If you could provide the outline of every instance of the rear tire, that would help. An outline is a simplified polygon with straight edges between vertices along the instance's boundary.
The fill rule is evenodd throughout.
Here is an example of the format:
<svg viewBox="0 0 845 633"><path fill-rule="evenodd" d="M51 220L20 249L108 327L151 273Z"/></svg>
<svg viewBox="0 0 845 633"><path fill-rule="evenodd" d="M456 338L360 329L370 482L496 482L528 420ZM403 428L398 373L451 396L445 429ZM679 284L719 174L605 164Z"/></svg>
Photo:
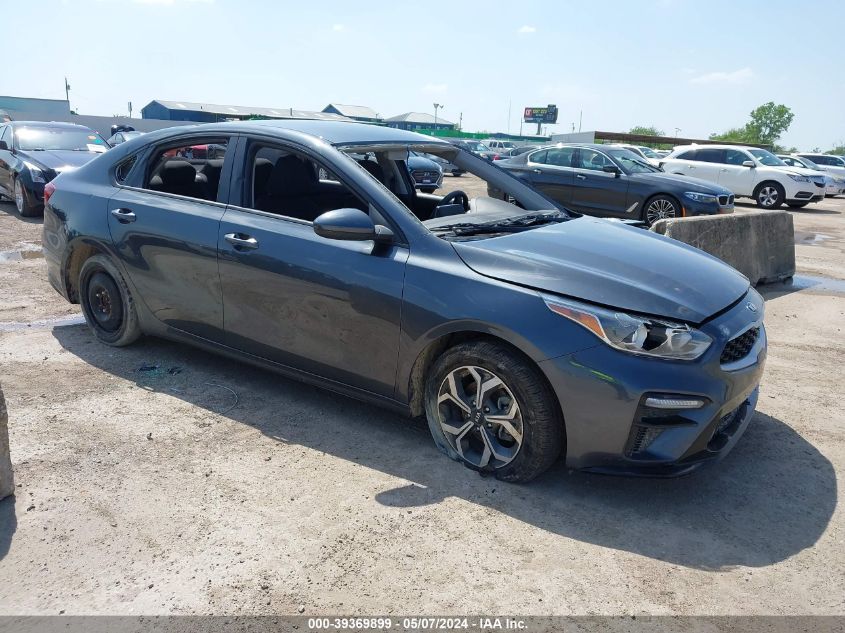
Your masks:
<svg viewBox="0 0 845 633"><path fill-rule="evenodd" d="M472 341L447 349L431 367L425 388L425 410L430 430L437 446L451 458L474 470L491 473L501 480L511 482L527 482L544 472L556 461L564 446L564 429L555 396L539 369L528 359L503 345L486 341Z"/></svg>
<svg viewBox="0 0 845 633"><path fill-rule="evenodd" d="M758 207L767 210L774 210L780 208L785 200L785 190L779 183L771 181L760 183L754 192L754 198Z"/></svg>
<svg viewBox="0 0 845 633"><path fill-rule="evenodd" d="M81 269L79 279L79 294L81 306L87 323L97 339L108 345L118 347L129 345L138 339L142 332L138 321L136 309L132 295L122 275L107 255L95 255L85 261Z"/></svg>

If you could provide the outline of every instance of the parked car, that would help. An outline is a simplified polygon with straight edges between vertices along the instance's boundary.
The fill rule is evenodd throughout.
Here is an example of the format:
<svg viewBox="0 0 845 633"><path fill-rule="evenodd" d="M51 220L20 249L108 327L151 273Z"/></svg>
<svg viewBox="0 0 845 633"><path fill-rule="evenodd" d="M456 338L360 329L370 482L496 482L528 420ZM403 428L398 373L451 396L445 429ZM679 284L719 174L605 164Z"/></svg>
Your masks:
<svg viewBox="0 0 845 633"><path fill-rule="evenodd" d="M659 167L661 158L660 155L650 148L645 146L640 146L624 144L614 144L615 147L621 147L629 150L638 155L647 162L655 167Z"/></svg>
<svg viewBox="0 0 845 633"><path fill-rule="evenodd" d="M470 140L451 140L448 142L490 162L492 162L497 154L484 144L478 141Z"/></svg>
<svg viewBox="0 0 845 633"><path fill-rule="evenodd" d="M113 134L107 141L110 146L115 146L120 144L132 138L135 138L144 134L144 132L137 131L133 130L128 130L126 131L119 131Z"/></svg>
<svg viewBox="0 0 845 633"><path fill-rule="evenodd" d="M826 197L831 197L845 193L845 175L840 175L833 171L835 167L828 170L818 165L809 159L798 156L788 155L777 155L787 165L793 167L798 167L823 172L825 183L825 193ZM845 174L845 169L843 169L841 174Z"/></svg>
<svg viewBox="0 0 845 633"><path fill-rule="evenodd" d="M433 193L442 186L443 176L443 170L439 164L433 160L421 154L411 151L406 163L410 173L414 181L416 188L425 193Z"/></svg>
<svg viewBox="0 0 845 633"><path fill-rule="evenodd" d="M70 171L86 163L108 149L108 144L98 133L86 127L69 123L13 121L0 125L0 194L13 200L18 213L23 217L39 215L43 208L43 194L45 185L62 173Z"/></svg>
<svg viewBox="0 0 845 633"><path fill-rule="evenodd" d="M594 216L640 219L650 225L663 218L729 213L733 211L734 199L731 191L705 181L665 174L638 155L619 146L590 144L560 144L538 149L510 159L497 162L498 166L510 172L542 192L565 208ZM494 197L505 197L501 191L489 191Z"/></svg>
<svg viewBox="0 0 845 633"><path fill-rule="evenodd" d="M424 157L433 161L439 165L444 174L448 173L455 177L459 177L463 175L465 171L445 158L431 154L424 154Z"/></svg>
<svg viewBox="0 0 845 633"><path fill-rule="evenodd" d="M811 161L820 169L840 176L845 177L845 158L830 154L806 153L796 153L792 155L798 158Z"/></svg>
<svg viewBox="0 0 845 633"><path fill-rule="evenodd" d="M816 171L788 166L779 158L765 149L727 145L677 146L670 155L661 161L662 168L668 173L692 176L718 184L729 189L738 197L753 198L758 207L765 209L777 209L785 203L791 208L800 208L824 198L825 183L823 175Z"/></svg>
<svg viewBox="0 0 845 633"><path fill-rule="evenodd" d="M766 355L763 300L740 273L704 252L651 232L600 219L572 216L507 172L441 140L391 128L335 121L270 120L207 124L162 130L119 146L93 162L47 185L43 243L49 281L69 302L80 303L91 332L100 342L120 348L146 334L186 342L411 415L426 416L435 444L454 460L507 481L528 481L551 466L562 452L570 468L667 476L687 473L724 456L737 442L752 418ZM455 190L442 197L417 195L396 147L440 155L505 191L521 206ZM168 150L212 143L227 147L223 160L168 157ZM366 169L343 152L368 155ZM218 166L227 177L210 186ZM318 180L321 168L336 179Z"/></svg>
<svg viewBox="0 0 845 633"><path fill-rule="evenodd" d="M507 152L515 147L514 143L510 141L494 139L489 139L483 143L491 150L495 152L503 153Z"/></svg>

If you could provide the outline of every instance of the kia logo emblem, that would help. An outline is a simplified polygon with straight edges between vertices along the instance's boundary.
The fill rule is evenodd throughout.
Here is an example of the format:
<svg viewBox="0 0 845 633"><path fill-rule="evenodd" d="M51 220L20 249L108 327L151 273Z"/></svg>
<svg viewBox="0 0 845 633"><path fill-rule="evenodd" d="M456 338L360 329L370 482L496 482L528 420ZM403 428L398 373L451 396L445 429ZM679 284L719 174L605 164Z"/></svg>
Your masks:
<svg viewBox="0 0 845 633"><path fill-rule="evenodd" d="M746 304L747 309L753 313L756 313L758 310L756 306L752 303L750 302Z"/></svg>

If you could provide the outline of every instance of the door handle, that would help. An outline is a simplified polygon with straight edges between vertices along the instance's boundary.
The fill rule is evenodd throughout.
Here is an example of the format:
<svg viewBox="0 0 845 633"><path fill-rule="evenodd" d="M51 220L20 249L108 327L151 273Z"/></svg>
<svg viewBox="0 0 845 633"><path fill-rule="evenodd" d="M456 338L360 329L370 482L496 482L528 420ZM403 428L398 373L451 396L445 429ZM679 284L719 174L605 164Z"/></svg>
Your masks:
<svg viewBox="0 0 845 633"><path fill-rule="evenodd" d="M236 250L254 250L259 247L259 243L257 239L251 236L239 233L231 233L224 235L224 238L227 242L233 245Z"/></svg>
<svg viewBox="0 0 845 633"><path fill-rule="evenodd" d="M581 174L576 174L575 177L580 180L586 180L587 177L585 175Z"/></svg>
<svg viewBox="0 0 845 633"><path fill-rule="evenodd" d="M536 174L541 174L543 173L541 169L540 169L534 168L536 169L532 169L532 172Z"/></svg>
<svg viewBox="0 0 845 633"><path fill-rule="evenodd" d="M720 169L720 172L727 172L728 170L727 168L724 168Z"/></svg>
<svg viewBox="0 0 845 633"><path fill-rule="evenodd" d="M128 209L123 209L120 208L111 210L111 215L117 219L120 223L127 224L135 221L136 217L135 213Z"/></svg>

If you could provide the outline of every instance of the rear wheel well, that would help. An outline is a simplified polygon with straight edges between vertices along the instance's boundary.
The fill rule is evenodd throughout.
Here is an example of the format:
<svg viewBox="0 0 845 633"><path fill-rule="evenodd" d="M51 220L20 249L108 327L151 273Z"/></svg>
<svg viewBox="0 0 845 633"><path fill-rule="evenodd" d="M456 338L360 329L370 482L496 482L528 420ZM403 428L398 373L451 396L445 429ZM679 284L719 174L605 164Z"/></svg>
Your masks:
<svg viewBox="0 0 845 633"><path fill-rule="evenodd" d="M69 300L73 303L79 303L79 293L78 282L81 269L84 263L91 257L104 252L97 247L89 244L81 244L74 247L68 260L65 272L65 283Z"/></svg>

